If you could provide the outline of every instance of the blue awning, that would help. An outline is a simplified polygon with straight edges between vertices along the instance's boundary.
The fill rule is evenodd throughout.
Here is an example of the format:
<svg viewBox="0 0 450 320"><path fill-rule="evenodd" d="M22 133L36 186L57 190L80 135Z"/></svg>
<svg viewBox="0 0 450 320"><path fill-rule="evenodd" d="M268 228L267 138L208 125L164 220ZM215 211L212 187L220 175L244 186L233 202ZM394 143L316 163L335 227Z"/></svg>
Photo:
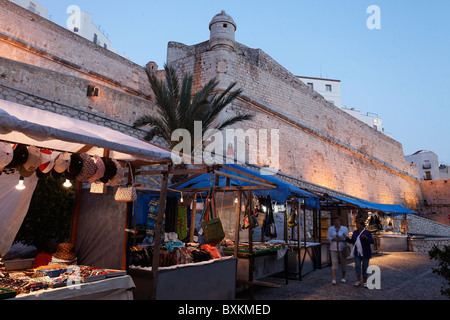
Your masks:
<svg viewBox="0 0 450 320"><path fill-rule="evenodd" d="M333 196L332 198L333 198L349 203L353 204L357 206L362 209L365 209L379 211L383 212L387 214L392 214L396 215L403 214L419 214L400 205L393 205L373 203L368 201L362 200L357 200L349 198Z"/></svg>
<svg viewBox="0 0 450 320"><path fill-rule="evenodd" d="M280 203L285 203L290 196L301 198L305 198L306 205L311 208L320 209L320 205L318 196L303 190L271 175L264 175L257 171L234 164L227 164L226 166L230 168L256 177L261 178L278 185L277 189L254 190L254 194L258 196L269 196L270 194L271 199ZM215 182L215 174L203 174L175 188L177 189L192 188L204 188L213 187ZM252 186L252 183L230 178L230 186ZM222 167L219 171L245 178L248 178L235 172ZM222 187L226 186L226 177L222 176L219 176L218 186Z"/></svg>

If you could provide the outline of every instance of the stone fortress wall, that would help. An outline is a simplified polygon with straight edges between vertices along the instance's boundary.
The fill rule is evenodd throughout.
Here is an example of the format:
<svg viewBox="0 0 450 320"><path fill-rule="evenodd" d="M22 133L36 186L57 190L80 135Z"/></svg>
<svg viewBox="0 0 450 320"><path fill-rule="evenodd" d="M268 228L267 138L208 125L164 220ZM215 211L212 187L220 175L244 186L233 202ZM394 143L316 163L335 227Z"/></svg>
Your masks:
<svg viewBox="0 0 450 320"><path fill-rule="evenodd" d="M402 145L344 112L327 101L304 84L260 49L252 49L234 41L235 24L230 16L223 12L214 18L210 25L211 40L190 46L175 42L168 43L167 62L181 72L188 72L194 75L194 86L198 89L213 77L220 79L221 89L225 89L231 82L237 82L237 86L245 91L241 98L224 113L223 118L230 114L249 113L255 114L254 120L238 124L241 129L280 129L280 143L279 162L284 178L289 179L296 185L303 186L305 180L309 183L311 190L317 190L316 184L351 196L375 202L400 204L416 209L421 206L422 198L418 176L417 167L405 161ZM264 159L259 159L259 165L267 165ZM222 26L226 30L221 33L216 30Z"/></svg>
<svg viewBox="0 0 450 320"><path fill-rule="evenodd" d="M296 185L319 191L326 189L341 194L377 202L403 204L415 210L423 203L416 168L404 160L402 145L333 106L299 80L260 49L252 49L234 41L235 21L228 21L227 29L223 32L224 23L219 16L211 26L211 40L190 47L173 41L168 44L167 62L175 66L179 72L191 72L194 76L194 89L198 89L211 78L218 76L222 90L235 80L244 91L242 97L225 112L230 114L250 112L255 114L255 119L238 125L244 129L274 128L280 130L280 162L281 178ZM136 118L154 110L152 93L146 77L144 66L140 66L6 0L0 0L0 98L32 106L110 127L137 137L143 137L143 131L131 129L131 124ZM99 96L93 98L86 95L88 85L99 87ZM260 159L259 164L265 165L265 159ZM151 63L147 66L157 68L156 64Z"/></svg>

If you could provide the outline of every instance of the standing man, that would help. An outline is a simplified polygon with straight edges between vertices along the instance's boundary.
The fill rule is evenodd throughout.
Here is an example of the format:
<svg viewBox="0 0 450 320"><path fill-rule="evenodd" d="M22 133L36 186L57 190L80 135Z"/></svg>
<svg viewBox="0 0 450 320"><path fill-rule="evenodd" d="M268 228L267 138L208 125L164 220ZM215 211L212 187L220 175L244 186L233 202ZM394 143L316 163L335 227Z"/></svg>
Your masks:
<svg viewBox="0 0 450 320"><path fill-rule="evenodd" d="M343 249L345 245L347 239L349 239L349 235L348 228L344 226L341 226L342 218L338 216L333 218L333 226L329 227L327 238L330 243L330 252L332 264L332 284L336 286L336 280L337 272L339 268L339 264L341 265L342 277L341 282L346 284L346 274L347 260L343 254Z"/></svg>

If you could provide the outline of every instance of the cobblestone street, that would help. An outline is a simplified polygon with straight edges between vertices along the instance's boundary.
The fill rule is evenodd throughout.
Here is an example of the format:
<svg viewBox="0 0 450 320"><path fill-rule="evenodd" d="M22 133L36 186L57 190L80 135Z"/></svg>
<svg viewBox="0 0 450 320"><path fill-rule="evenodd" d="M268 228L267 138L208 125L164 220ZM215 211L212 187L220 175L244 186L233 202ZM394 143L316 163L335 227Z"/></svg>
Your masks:
<svg viewBox="0 0 450 320"><path fill-rule="evenodd" d="M353 284L355 280L353 260L348 263L347 274L347 283L343 284L339 282L335 286L331 284L331 268L327 267L304 276L302 281L290 280L288 285L285 285L284 279L270 277L261 280L282 285L278 288L254 287L254 300L446 300L440 293L440 289L444 285L444 281L437 275L432 272L432 268L437 266L437 262L429 259L427 253L400 252L402 253L386 253L374 256L369 264L379 266L381 270L381 290L371 290L361 287L355 288ZM248 299L248 292L242 292L236 297L240 299Z"/></svg>

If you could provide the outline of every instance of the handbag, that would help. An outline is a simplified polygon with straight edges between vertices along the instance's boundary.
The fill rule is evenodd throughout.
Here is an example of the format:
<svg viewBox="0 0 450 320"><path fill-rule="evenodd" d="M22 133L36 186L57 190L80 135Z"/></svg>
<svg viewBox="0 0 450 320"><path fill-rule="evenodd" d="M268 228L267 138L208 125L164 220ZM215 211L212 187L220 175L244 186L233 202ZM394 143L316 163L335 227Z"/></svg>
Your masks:
<svg viewBox="0 0 450 320"><path fill-rule="evenodd" d="M225 238L225 234L223 228L220 218L210 219L210 215L211 197L213 200L213 193L210 191L208 194L208 199L206 200L205 213L204 217L207 219L202 222L203 232L206 243L214 245L219 243Z"/></svg>
<svg viewBox="0 0 450 320"><path fill-rule="evenodd" d="M135 187L131 186L127 187L119 187L115 195L115 200L119 202L132 202L136 200L137 200L137 195Z"/></svg>
<svg viewBox="0 0 450 320"><path fill-rule="evenodd" d="M354 254L356 247L356 243L364 231L363 229L358 236L348 257L346 258L354 258Z"/></svg>
<svg viewBox="0 0 450 320"><path fill-rule="evenodd" d="M348 258L351 254L352 253L348 244L346 244L343 248L342 253L344 257L344 258Z"/></svg>
<svg viewBox="0 0 450 320"><path fill-rule="evenodd" d="M128 164L130 167L131 178L132 182L131 186L125 187L119 187L115 195L115 200L119 202L132 202L137 200L137 196L136 189L134 185L134 179L131 168L131 166L128 162Z"/></svg>
<svg viewBox="0 0 450 320"><path fill-rule="evenodd" d="M107 188L105 184L101 182L94 182L92 183L91 184L90 193L99 194L106 194L107 192Z"/></svg>

